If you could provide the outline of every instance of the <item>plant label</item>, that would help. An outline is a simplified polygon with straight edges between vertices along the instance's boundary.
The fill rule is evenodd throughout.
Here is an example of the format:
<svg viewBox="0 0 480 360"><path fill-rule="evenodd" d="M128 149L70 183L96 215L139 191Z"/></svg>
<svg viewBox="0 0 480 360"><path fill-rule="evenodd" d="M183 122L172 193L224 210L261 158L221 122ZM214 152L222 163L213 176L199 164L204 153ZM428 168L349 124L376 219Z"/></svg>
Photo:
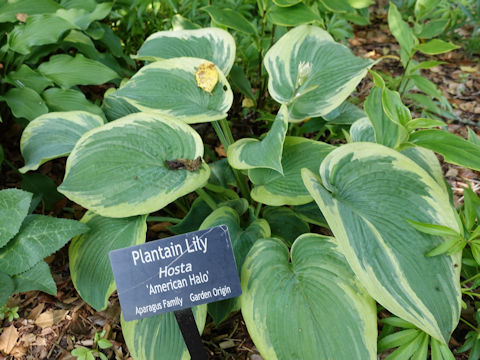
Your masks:
<svg viewBox="0 0 480 360"><path fill-rule="evenodd" d="M149 242L144 244L111 251L109 254L124 319L129 321L157 315L238 296L242 293L240 283L227 225L221 225L215 227Z"/></svg>

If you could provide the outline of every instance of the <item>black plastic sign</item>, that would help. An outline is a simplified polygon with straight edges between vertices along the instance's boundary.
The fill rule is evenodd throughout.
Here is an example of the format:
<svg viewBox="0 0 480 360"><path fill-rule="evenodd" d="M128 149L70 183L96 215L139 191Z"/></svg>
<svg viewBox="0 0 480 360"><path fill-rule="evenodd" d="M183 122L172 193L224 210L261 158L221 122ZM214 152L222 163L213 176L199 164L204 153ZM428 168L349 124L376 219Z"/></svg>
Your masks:
<svg viewBox="0 0 480 360"><path fill-rule="evenodd" d="M241 295L241 288L227 225L221 225L215 227L149 242L144 244L111 251L109 254L124 319L128 321L144 318L212 302L223 300Z"/></svg>

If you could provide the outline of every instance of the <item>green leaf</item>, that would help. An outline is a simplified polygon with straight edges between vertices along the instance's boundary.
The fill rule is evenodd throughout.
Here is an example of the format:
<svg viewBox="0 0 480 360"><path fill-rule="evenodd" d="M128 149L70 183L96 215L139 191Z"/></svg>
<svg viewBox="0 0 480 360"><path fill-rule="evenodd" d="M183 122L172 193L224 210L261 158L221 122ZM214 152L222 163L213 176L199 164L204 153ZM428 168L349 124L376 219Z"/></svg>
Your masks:
<svg viewBox="0 0 480 360"><path fill-rule="evenodd" d="M409 67L409 69L408 73L413 74L416 70L423 69L429 69L442 64L443 64L447 63L443 61L430 60L432 61L425 61L421 62L416 65L412 67Z"/></svg>
<svg viewBox="0 0 480 360"><path fill-rule="evenodd" d="M432 360L455 360L455 358L449 349L448 345L441 342L437 340L432 337L430 340L431 352L431 356Z"/></svg>
<svg viewBox="0 0 480 360"><path fill-rule="evenodd" d="M468 132L468 141L469 141L475 144L480 146L480 138L471 128L467 128Z"/></svg>
<svg viewBox="0 0 480 360"><path fill-rule="evenodd" d="M328 121L329 124L342 125L346 124L350 125L359 119L366 117L365 112L353 104L348 101L344 101L340 106L333 110L329 113L323 116L324 119Z"/></svg>
<svg viewBox="0 0 480 360"><path fill-rule="evenodd" d="M26 271L16 275L13 278L15 285L15 293L24 292L36 290L39 290L55 296L56 296L57 292L57 288L50 271L48 264L43 261L40 261L32 267Z"/></svg>
<svg viewBox="0 0 480 360"><path fill-rule="evenodd" d="M431 97L422 94L416 93L406 93L405 97L414 101L417 105L421 105L428 111L441 116L445 117L449 119L455 120L458 118L451 112L443 109L439 107L439 103L434 101Z"/></svg>
<svg viewBox="0 0 480 360"><path fill-rule="evenodd" d="M402 16L395 4L390 2L388 14L388 22L390 30L392 34L397 40L401 47L400 53L403 66L405 67L408 61L413 55L415 51L415 47L418 43L418 40L413 33L412 29L409 26L402 18Z"/></svg>
<svg viewBox="0 0 480 360"><path fill-rule="evenodd" d="M247 97L253 100L256 98L252 91L252 87L249 80L245 74L243 69L239 66L234 64L230 72L229 76L231 84L235 88Z"/></svg>
<svg viewBox="0 0 480 360"><path fill-rule="evenodd" d="M301 219L307 222L323 227L328 228L328 225L325 218L315 202L311 202L303 205L293 206L292 209L297 216Z"/></svg>
<svg viewBox="0 0 480 360"><path fill-rule="evenodd" d="M174 31L183 30L192 30L201 28L198 24L194 23L188 19L184 17L179 14L177 14L172 17L171 23L172 21L172 27Z"/></svg>
<svg viewBox="0 0 480 360"><path fill-rule="evenodd" d="M367 116L358 120L353 123L350 129L350 137L353 142L376 142L375 135L375 130L372 123ZM376 114L372 116L378 116Z"/></svg>
<svg viewBox="0 0 480 360"><path fill-rule="evenodd" d="M49 160L69 155L76 143L84 133L92 129L103 125L103 120L98 116L82 111L74 111L70 112L52 112L39 117L30 122L25 129L22 134L20 149L26 165L19 170L23 173L28 171L38 169L40 165Z"/></svg>
<svg viewBox="0 0 480 360"><path fill-rule="evenodd" d="M17 234L25 217L27 216L32 198L32 194L28 192L13 188L0 191L0 250L5 244Z"/></svg>
<svg viewBox="0 0 480 360"><path fill-rule="evenodd" d="M407 128L409 132L413 131L420 128L425 128L442 127L446 126L445 122L439 120L427 118L418 118L413 120L412 120L407 123Z"/></svg>
<svg viewBox="0 0 480 360"><path fill-rule="evenodd" d="M448 240L436 247L432 250L425 254L425 256L430 257L441 255L447 253L454 253L456 252L451 250L455 249L462 241L463 240L456 238Z"/></svg>
<svg viewBox="0 0 480 360"><path fill-rule="evenodd" d="M255 244L249 253L242 270L242 314L251 337L263 358L271 360L280 359L352 359L352 354L359 359L376 359L376 337L377 333L375 304L355 277L333 239L314 234L304 234L293 243L290 255L287 247L278 239L263 239Z"/></svg>
<svg viewBox="0 0 480 360"><path fill-rule="evenodd" d="M54 205L60 200L64 198L57 190L57 186L51 178L47 176L40 173L29 173L31 174L22 175L22 189L30 192L35 194L34 200L31 206L37 207L36 206L35 200L37 196L44 202L44 206L46 210L51 210Z"/></svg>
<svg viewBox="0 0 480 360"><path fill-rule="evenodd" d="M374 87L370 92L364 104L364 109L367 114L370 121L373 126L375 139L376 143L387 146L392 148L396 148L405 141L408 137L407 131L403 125L388 116L385 112L382 102L384 91L378 87Z"/></svg>
<svg viewBox="0 0 480 360"><path fill-rule="evenodd" d="M426 78L422 76L418 75L409 75L409 78L412 79L416 87L421 91L432 97L439 99L443 98L442 92L438 89L437 85Z"/></svg>
<svg viewBox="0 0 480 360"><path fill-rule="evenodd" d="M17 22L16 15L20 13L31 15L53 13L61 7L58 3L52 0L10 0L1 6L0 7L0 23L7 22Z"/></svg>
<svg viewBox="0 0 480 360"><path fill-rule="evenodd" d="M97 5L94 9L90 10L83 9L79 8L72 8L67 10L63 9L57 10L56 15L68 21L77 27L83 30L87 29L91 23L97 20L101 20L108 16L112 8L113 3L109 2L105 2Z"/></svg>
<svg viewBox="0 0 480 360"><path fill-rule="evenodd" d="M250 22L242 15L238 12L228 8L222 9L218 7L214 6L207 6L202 8L203 10L207 12L215 23L219 24L238 31L248 34L256 34L257 31L254 25Z"/></svg>
<svg viewBox="0 0 480 360"><path fill-rule="evenodd" d="M418 44L416 47L417 50L427 55L435 55L445 53L459 48L460 47L450 42L446 42L440 39L434 39L422 44Z"/></svg>
<svg viewBox="0 0 480 360"><path fill-rule="evenodd" d="M343 146L331 152L323 161L320 168L321 179L308 170L302 172L305 184L322 211L351 267L371 296L392 313L415 325L440 341L447 342L459 319L461 294L459 284L460 266L460 253L451 256L425 257L427 252L444 242L444 238L423 233L406 224L406 219L429 224L438 224L460 232L454 209L450 203L447 191L429 174L409 158L387 147L371 143L351 143Z"/></svg>
<svg viewBox="0 0 480 360"><path fill-rule="evenodd" d="M57 43L58 41L65 32L74 28L75 26L69 22L53 14L43 14L41 15L35 15L27 17L25 24L18 24L8 35L8 47L12 50L23 55L29 55L33 47L38 46Z"/></svg>
<svg viewBox="0 0 480 360"><path fill-rule="evenodd" d="M81 91L70 89L48 88L42 95L51 112L78 111L86 111L99 116L105 116L99 106L93 104L87 100L85 96Z"/></svg>
<svg viewBox="0 0 480 360"><path fill-rule="evenodd" d="M395 327L407 329L411 329L416 327L412 324L400 318L396 317L389 317L381 320L382 323ZM384 348L387 349L388 347Z"/></svg>
<svg viewBox="0 0 480 360"><path fill-rule="evenodd" d="M8 301L10 297L14 292L15 285L13 279L8 275L2 272L0 272L0 287L2 290L0 293L0 306L2 306Z"/></svg>
<svg viewBox="0 0 480 360"><path fill-rule="evenodd" d="M263 218L267 220L271 230L272 237L276 237L283 240L290 246L294 243L295 239L301 235L310 231L309 225L298 216L290 208L282 207L265 207L262 213Z"/></svg>
<svg viewBox="0 0 480 360"><path fill-rule="evenodd" d="M445 226L435 224L431 224L419 222L407 219L405 220L417 230L423 233L432 235L436 236L462 238L461 234L457 232L457 231Z"/></svg>
<svg viewBox="0 0 480 360"><path fill-rule="evenodd" d="M386 336L378 342L378 352L382 352L388 349L404 345L409 343L419 335L421 331L415 328L409 328L411 329L402 330Z"/></svg>
<svg viewBox="0 0 480 360"><path fill-rule="evenodd" d="M111 343L106 339L100 339L98 342L98 346L102 349L106 349L111 347L113 346L112 343Z"/></svg>
<svg viewBox="0 0 480 360"><path fill-rule="evenodd" d="M427 337L428 340L428 335L423 333L419 331L417 336L410 342L401 346L398 348L385 359L388 360L398 360L411 359L412 355L417 351Z"/></svg>
<svg viewBox="0 0 480 360"><path fill-rule="evenodd" d="M265 168L272 169L283 175L283 171L281 162L283 145L288 127L288 110L286 105L282 105L270 129L262 140L247 138L240 139L228 147L227 153L227 157L230 165L234 168L243 170L259 168Z"/></svg>
<svg viewBox="0 0 480 360"><path fill-rule="evenodd" d="M169 115L180 119L188 123L207 122L226 118L233 101L233 95L229 85L223 73L217 69L219 80L211 94L198 87L195 76L197 68L206 62L204 59L192 58L175 58L153 63L144 67L121 88L107 96L105 100L107 106L117 107L119 102L125 102L124 106L132 108L138 111L154 112ZM114 102L110 106L108 102ZM163 84L160 88L158 84Z"/></svg>
<svg viewBox="0 0 480 360"><path fill-rule="evenodd" d="M59 219L51 217L39 215L29 215L23 222L19 232L7 245L0 249L0 268L6 273L10 275L15 275L23 272L29 269L43 259L59 249L63 246L74 236L88 231L88 227L81 223L73 220L65 219Z"/></svg>
<svg viewBox="0 0 480 360"><path fill-rule="evenodd" d="M268 13L268 19L274 24L282 26L296 26L304 24L308 24L312 23L316 21L322 21L322 18L302 2L292 6L288 7L272 6Z"/></svg>
<svg viewBox="0 0 480 360"><path fill-rule="evenodd" d="M43 100L38 93L31 89L26 87L24 88L13 88L8 91L4 96L4 98L11 110L14 116L18 118L24 118L30 121L43 114L47 113L48 109Z"/></svg>
<svg viewBox="0 0 480 360"><path fill-rule="evenodd" d="M273 0L273 3L278 6L283 7L290 7L299 3L303 1L304 0Z"/></svg>
<svg viewBox="0 0 480 360"><path fill-rule="evenodd" d="M479 198L469 185L466 189L465 187L463 192L464 196L464 203L465 225L467 230L471 230L475 224L475 219L480 220L480 200Z"/></svg>
<svg viewBox="0 0 480 360"><path fill-rule="evenodd" d="M209 167L204 163L195 171L169 169L165 162L180 159L194 160L203 155L203 144L199 135L188 125L178 120L149 113L136 113L89 131L77 142L67 161L65 178L58 190L75 202L103 216L115 218L146 214L160 209L180 197L203 186L207 182L209 175Z"/></svg>
<svg viewBox="0 0 480 360"><path fill-rule="evenodd" d="M414 12L416 19L419 20L424 16L428 15L428 14L433 8L439 4L436 0L417 0L415 3Z"/></svg>
<svg viewBox="0 0 480 360"><path fill-rule="evenodd" d="M122 315L121 322L122 332L129 351L132 357L136 360L150 360L154 359L175 360L188 360L190 357L173 312L168 313L164 313L154 317L150 317L139 320L125 322ZM199 332L201 334L205 324L207 312L207 305L201 305L192 309Z"/></svg>
<svg viewBox="0 0 480 360"><path fill-rule="evenodd" d="M410 122L412 118L409 109L404 105L398 92L397 91L393 91L385 87L384 86L382 93L382 103L383 109L386 115L394 122L399 125L406 126Z"/></svg>
<svg viewBox="0 0 480 360"><path fill-rule="evenodd" d="M3 147L0 144L0 166L1 166L5 158Z"/></svg>
<svg viewBox="0 0 480 360"><path fill-rule="evenodd" d="M28 65L22 64L18 70L9 72L5 78L5 81L10 84L20 88L30 88L36 92L40 93L48 86L52 85L51 81L47 79L36 71L32 70Z"/></svg>
<svg viewBox="0 0 480 360"><path fill-rule="evenodd" d="M480 170L480 146L470 142L460 137L446 131L430 129L432 130L420 130L410 135L410 141L414 144L431 150L444 156L444 160L449 163L467 167L476 170Z"/></svg>
<svg viewBox="0 0 480 360"><path fill-rule="evenodd" d="M352 1L344 0L320 0L321 3L329 10L333 12L342 13L353 12L353 8L349 3Z"/></svg>
<svg viewBox="0 0 480 360"><path fill-rule="evenodd" d="M300 172L302 168L308 168L313 171L317 171L322 161L329 152L333 150L333 146L328 144L299 137L286 137L283 150L282 161L283 175L274 170L268 169L252 169L247 172L250 179L255 186L252 190L251 195L254 200L271 206L292 205L301 205L311 202L312 198L303 184Z"/></svg>
<svg viewBox="0 0 480 360"><path fill-rule="evenodd" d="M56 55L50 57L49 61L41 64L38 68L38 70L41 74L50 79L63 88L69 88L75 85L97 85L105 83L119 77L117 73L101 63L97 61L85 58L82 54L78 54L74 57L64 54Z"/></svg>
<svg viewBox="0 0 480 360"><path fill-rule="evenodd" d="M218 28L204 28L193 30L161 31L149 36L139 50L135 58L140 60L153 61L161 60L180 57L194 57L204 59L214 63L227 76L232 67L235 57L236 46L233 37L225 30Z"/></svg>
<svg viewBox="0 0 480 360"><path fill-rule="evenodd" d="M289 122L297 122L309 117L323 116L335 109L346 99L365 75L369 67L373 64L372 60L355 57L348 48L333 41L332 37L326 31L312 25L301 25L288 32L266 53L264 60L264 65L269 75L268 89L271 96L279 103L286 103L289 108Z"/></svg>
<svg viewBox="0 0 480 360"><path fill-rule="evenodd" d="M109 260L109 251L144 243L146 235L146 216L115 219L103 217L92 212L87 212L81 221L89 227L90 231L74 238L69 247L69 260L70 272L73 284L84 301L98 311L106 310L108 303L108 298L116 288ZM93 281L95 285L91 286Z"/></svg>
<svg viewBox="0 0 480 360"><path fill-rule="evenodd" d="M228 228L237 267L239 274L247 255L252 246L259 240L270 236L271 234L269 226L266 220L262 219L255 220L244 229L240 225L240 218L238 212L229 207L223 207L219 208L210 214L203 222L199 229L205 229L219 225L226 225ZM217 325L220 323L233 311L240 309L240 305L239 298L232 298L225 300L209 304L208 311Z"/></svg>

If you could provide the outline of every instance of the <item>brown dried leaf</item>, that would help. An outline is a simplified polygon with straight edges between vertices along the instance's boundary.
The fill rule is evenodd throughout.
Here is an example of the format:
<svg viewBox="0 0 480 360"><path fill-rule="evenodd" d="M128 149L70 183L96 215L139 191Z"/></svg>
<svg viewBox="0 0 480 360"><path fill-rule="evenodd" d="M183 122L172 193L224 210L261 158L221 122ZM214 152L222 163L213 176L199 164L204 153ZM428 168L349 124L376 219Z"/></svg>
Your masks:
<svg viewBox="0 0 480 360"><path fill-rule="evenodd" d="M227 155L224 147L222 146L224 145L220 145L216 147L215 146L215 150L218 156L223 157L227 157Z"/></svg>
<svg viewBox="0 0 480 360"><path fill-rule="evenodd" d="M7 354L11 354L12 351L18 339L18 332L14 325L12 324L11 326L4 330L0 336L0 351L2 351Z"/></svg>
<svg viewBox="0 0 480 360"><path fill-rule="evenodd" d="M35 322L36 325L42 328L46 328L50 327L59 322L63 319L68 311L66 310L54 310L50 309L38 316L38 317Z"/></svg>
<svg viewBox="0 0 480 360"><path fill-rule="evenodd" d="M19 359L23 358L26 354L27 350L25 347L20 346L16 346L12 349L11 354L15 359Z"/></svg>
<svg viewBox="0 0 480 360"><path fill-rule="evenodd" d="M24 23L25 23L25 22L29 15L25 13L17 13L16 15L16 19L21 22Z"/></svg>
<svg viewBox="0 0 480 360"><path fill-rule="evenodd" d="M27 319L36 320L40 314L41 314L44 308L45 304L46 303L39 303L30 313L27 317Z"/></svg>

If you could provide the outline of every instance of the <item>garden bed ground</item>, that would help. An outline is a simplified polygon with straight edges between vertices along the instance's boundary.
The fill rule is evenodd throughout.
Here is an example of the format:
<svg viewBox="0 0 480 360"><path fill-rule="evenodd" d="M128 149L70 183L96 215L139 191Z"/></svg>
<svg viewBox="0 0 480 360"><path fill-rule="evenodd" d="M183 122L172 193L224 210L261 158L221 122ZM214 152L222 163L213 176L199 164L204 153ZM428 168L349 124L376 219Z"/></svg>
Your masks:
<svg viewBox="0 0 480 360"><path fill-rule="evenodd" d="M0 338L0 360L13 359L75 359L69 352L76 346L92 347L95 333L104 330L114 347L105 351L109 359L130 359L123 339L119 322L120 309L117 295L112 295L107 311L97 313L81 299L74 288L69 275L67 247L47 259L58 288L57 297L37 292L30 292L12 296L8 306L18 306L20 317L12 322L6 320L0 321L3 332ZM454 112L459 120L449 123L449 130L466 138L467 125L480 135L480 65L477 59L469 58L459 49L439 58L448 63L436 67L430 71L424 71L424 75L439 86L454 108ZM240 313L236 313L218 327L208 320L202 337L211 359L262 359L249 337ZM349 44L357 55L377 59L382 56L397 53L398 45L388 30L385 11L377 9L372 16L372 25L358 29ZM0 142L4 149L6 158L17 168L23 166L23 160L19 152L19 144L22 128L11 120L0 124ZM453 188L457 205L462 201L462 189L468 182L477 193L480 188L480 177L473 171L451 165L444 165L445 176ZM44 213L53 216L80 219L85 211L63 198L54 205L51 211ZM46 163L38 171L51 178L57 185L61 183L64 171L65 161L61 159ZM0 188L21 187L22 177L5 163L1 166ZM148 238L153 239L168 236L167 223L149 223ZM391 74L399 74L401 69L397 60L386 58L375 68ZM466 331L461 324L450 341L451 348L456 348L462 343ZM359 87L356 95L363 101L372 85L370 81L363 81ZM456 359L467 359L466 355L458 354Z"/></svg>

